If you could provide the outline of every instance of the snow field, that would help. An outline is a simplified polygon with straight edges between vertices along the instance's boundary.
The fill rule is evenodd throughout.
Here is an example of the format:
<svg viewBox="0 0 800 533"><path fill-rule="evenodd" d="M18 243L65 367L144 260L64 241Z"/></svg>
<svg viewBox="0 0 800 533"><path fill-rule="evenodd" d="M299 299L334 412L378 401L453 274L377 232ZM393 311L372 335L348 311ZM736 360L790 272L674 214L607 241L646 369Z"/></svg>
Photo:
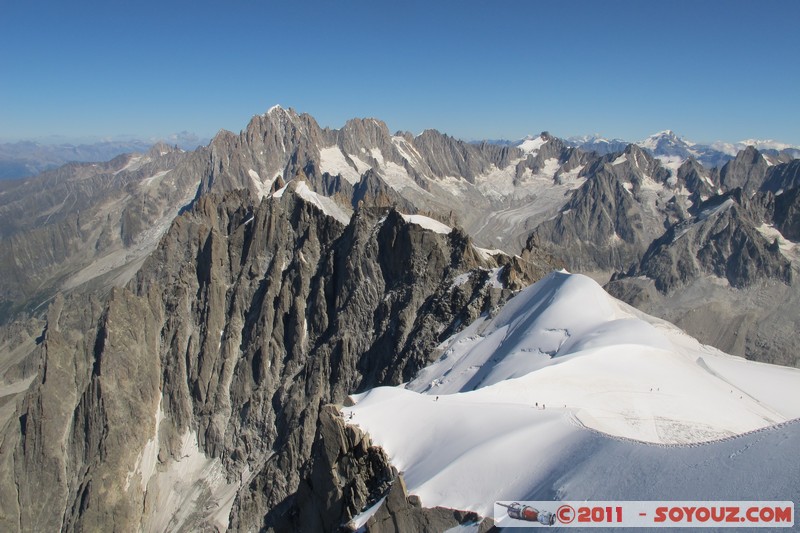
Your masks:
<svg viewBox="0 0 800 533"><path fill-rule="evenodd" d="M343 409L345 417L369 433L374 444L381 445L404 476L409 491L419 496L425 506L441 506L474 511L488 517L496 500L533 499L623 499L700 497L737 499L772 494L783 501L800 495L793 473L800 471L794 449L784 443L800 439L800 401L800 370L746 361L704 346L667 322L652 318L609 296L591 278L556 271L512 298L494 317L483 317L438 346L443 355L404 386L377 388L353 397L355 406ZM765 478L760 469L770 470L772 478Z"/></svg>

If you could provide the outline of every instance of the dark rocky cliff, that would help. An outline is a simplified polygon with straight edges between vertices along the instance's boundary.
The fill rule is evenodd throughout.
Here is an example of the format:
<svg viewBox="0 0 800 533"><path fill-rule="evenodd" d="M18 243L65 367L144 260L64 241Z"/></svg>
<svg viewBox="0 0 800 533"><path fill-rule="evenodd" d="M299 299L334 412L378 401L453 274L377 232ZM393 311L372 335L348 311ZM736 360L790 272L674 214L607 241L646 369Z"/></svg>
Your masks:
<svg viewBox="0 0 800 533"><path fill-rule="evenodd" d="M0 492L0 521L6 530L191 530L230 526L240 530L284 528L310 473L324 405L343 402L348 394L378 385L401 383L422 367L438 342L512 295L511 289L492 288L490 269L498 269L507 286L520 286L553 266L545 261L536 267L517 259L482 254L460 230L441 235L407 222L393 209L361 209L346 227L294 193L292 183L282 197L254 201L246 191L201 197L192 209L178 218L126 288L113 290L105 299L57 298L50 308L43 337L29 358L38 365L31 387L18 397L17 411L3 428L3 483ZM343 520L364 502L355 498L334 520ZM464 284L453 284L456 275L472 271Z"/></svg>

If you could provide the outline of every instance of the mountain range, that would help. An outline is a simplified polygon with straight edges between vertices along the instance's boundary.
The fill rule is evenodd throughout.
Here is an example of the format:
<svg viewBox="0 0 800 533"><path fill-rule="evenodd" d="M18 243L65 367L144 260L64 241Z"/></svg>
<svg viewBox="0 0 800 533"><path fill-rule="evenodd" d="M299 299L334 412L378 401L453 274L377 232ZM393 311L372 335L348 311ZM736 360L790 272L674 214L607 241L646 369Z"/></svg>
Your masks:
<svg viewBox="0 0 800 533"><path fill-rule="evenodd" d="M104 162L123 154L148 151L157 142L166 143L184 150L193 150L209 140L184 131L159 141L130 138L77 143L26 141L0 143L0 180L30 177L71 162ZM635 143L668 163L693 157L709 168L723 165L748 146L752 146L769 155L796 158L800 157L800 147L770 140L744 140L736 143L716 142L705 145L691 142L679 137L669 129ZM596 135L572 137L564 140L567 145L578 147L585 151L593 151L603 155L615 151L622 151L630 142L619 139L608 140ZM516 141L496 139L471 142L472 145L486 143L502 146L519 146L527 139Z"/></svg>
<svg viewBox="0 0 800 533"><path fill-rule="evenodd" d="M0 183L0 378L0 472L0 527L5 530L332 530L365 528L376 531L490 527L487 505L498 498L679 498L687 475L696 481L693 498L790 500L799 495L792 442L796 443L800 340L796 337L800 227L800 162L789 149L747 147L726 158L666 133L604 151L544 134L509 145L464 142L434 130L393 133L378 119L352 119L339 129L322 128L310 115L275 107L251 120L239 134L222 130L206 145L189 152L164 144L97 163L70 163L31 178ZM510 476L523 444L541 435L535 463L513 484L480 476L487 456ZM663 491L596 474L604 466L626 463L641 476L664 479ZM727 472L715 489L698 480Z"/></svg>
<svg viewBox="0 0 800 533"><path fill-rule="evenodd" d="M762 140L750 139L734 143L728 143L719 141L708 144L697 143L684 139L671 130L664 130L634 143L646 150L667 164L671 164L676 168L684 161L690 157L695 159L707 168L720 167L734 158L741 151L751 146L768 155L786 160L800 157L800 148L788 144L770 140ZM624 150L625 146L632 143L619 139L610 140L597 136L584 136L566 139L568 144L601 154Z"/></svg>

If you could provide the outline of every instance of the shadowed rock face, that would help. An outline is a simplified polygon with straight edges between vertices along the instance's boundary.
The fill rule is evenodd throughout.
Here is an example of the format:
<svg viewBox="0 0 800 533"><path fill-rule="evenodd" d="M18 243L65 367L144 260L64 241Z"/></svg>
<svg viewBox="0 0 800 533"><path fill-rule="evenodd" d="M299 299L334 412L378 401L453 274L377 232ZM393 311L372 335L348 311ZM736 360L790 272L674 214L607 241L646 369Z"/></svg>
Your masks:
<svg viewBox="0 0 800 533"><path fill-rule="evenodd" d="M774 199L774 210L772 213L772 218L776 227L786 239L797 242L800 241L800 187L786 191Z"/></svg>
<svg viewBox="0 0 800 533"><path fill-rule="evenodd" d="M255 201L245 191L201 197L190 211L177 218L156 249L125 289L114 289L105 299L57 298L49 309L43 338L28 358L39 363L30 389L19 397L19 407L3 429L0 495L2 529L29 531L67 529L133 530L139 528L192 529L231 525L242 530L281 526L313 470L323 405L343 401L347 394L378 385L401 383L423 366L439 341L510 296L509 289L492 288L490 269L503 268L500 278L508 283L527 284L538 266L525 273L518 259L486 257L458 230L442 235L406 222L395 210L360 209L346 227L296 195L291 184L282 197ZM345 469L360 494L325 520L348 519L380 486L373 478L385 476L377 456L365 454L352 459L362 466ZM454 284L454 277L470 270L472 274Z"/></svg>
<svg viewBox="0 0 800 533"><path fill-rule="evenodd" d="M738 154L735 159L725 164L721 169L719 175L719 182L725 191L741 188L748 195L761 188L767 173L768 165L758 150L751 146L749 146Z"/></svg>
<svg viewBox="0 0 800 533"><path fill-rule="evenodd" d="M741 189L728 194L716 197L698 206L698 216L673 226L660 238L653 242L638 267L630 275L644 275L654 280L657 290L668 293L704 274L711 274L724 279L733 287L741 288L751 285L760 279L773 278L789 283L792 279L792 269L789 261L755 229L761 222L755 219L749 208L750 201L742 195Z"/></svg>
<svg viewBox="0 0 800 533"><path fill-rule="evenodd" d="M320 411L316 433L307 469L294 498L279 507L269 515L270 529L277 531L345 531L353 529L348 521L363 510L383 502L365 525L370 532L417 531L442 531L467 523L475 523L480 519L475 513L443 508L422 508L418 497L408 495L403 478L391 464L383 449L371 445L370 437L355 426L348 426L336 406L326 405ZM479 531L487 531L492 524L491 520L484 520Z"/></svg>
<svg viewBox="0 0 800 533"><path fill-rule="evenodd" d="M769 192L760 192L751 197L738 189L726 194L715 196L696 207L694 216L670 227L664 235L653 242L641 260L624 274L616 274L605 288L613 295L628 302L646 312L669 320L700 340L730 353L762 361L793 366L800 364L800 343L792 332L800 306L800 295L796 282L798 271L797 255L790 241L798 235L797 201L798 192L795 188L776 197Z"/></svg>
<svg viewBox="0 0 800 533"><path fill-rule="evenodd" d="M776 194L780 191L785 191L800 188L800 159L795 159L783 164L778 164L769 168L762 189Z"/></svg>
<svg viewBox="0 0 800 533"><path fill-rule="evenodd" d="M678 185L684 187L691 192L689 198L692 203L692 211L706 199L717 194L719 187L713 180L716 176L714 172L706 169L696 161L692 159L688 159L678 168L677 175Z"/></svg>
<svg viewBox="0 0 800 533"><path fill-rule="evenodd" d="M670 206L666 201L674 195L664 196L665 189L657 194L651 190L664 185L670 174L648 154L634 145L629 145L625 152L612 154L593 163L584 173L587 177L556 217L539 225L531 235L528 246L539 246L561 258L573 271L612 270L640 259L650 242L663 233L670 216Z"/></svg>

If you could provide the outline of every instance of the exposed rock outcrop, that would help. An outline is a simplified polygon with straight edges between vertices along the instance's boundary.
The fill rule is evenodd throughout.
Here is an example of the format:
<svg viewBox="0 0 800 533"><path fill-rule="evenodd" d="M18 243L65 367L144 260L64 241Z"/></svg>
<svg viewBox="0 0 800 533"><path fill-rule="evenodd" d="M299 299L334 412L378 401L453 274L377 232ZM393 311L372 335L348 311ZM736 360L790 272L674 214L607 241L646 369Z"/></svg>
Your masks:
<svg viewBox="0 0 800 533"><path fill-rule="evenodd" d="M669 320L700 340L731 353L762 361L795 366L800 364L797 354L800 344L791 332L800 306L800 294L796 282L799 268L794 240L798 237L797 189L787 191L776 197L769 192L748 196L740 188L725 194L714 196L698 206L693 217L670 227L662 237L654 241L641 260L624 274L616 274L606 286L608 292L646 312Z"/></svg>
<svg viewBox="0 0 800 533"><path fill-rule="evenodd" d="M698 207L698 215L691 219L674 225L660 238L653 242L637 268L630 272L631 276L644 275L654 280L658 290L667 293L703 274L711 274L724 279L733 287L746 287L763 278L774 278L789 283L792 278L792 269L789 261L759 233L756 227L760 225L749 213L749 201L738 188L731 193L714 197Z"/></svg>
<svg viewBox="0 0 800 533"><path fill-rule="evenodd" d="M118 157L108 163L90 164L71 164L18 183L0 196L0 322L5 322L24 312L44 311L48 302L58 290L69 290L95 280L85 289L92 290L124 285L138 268L182 207L195 197L199 176L207 172L201 157L158 146L148 154L131 154Z"/></svg>
<svg viewBox="0 0 800 533"><path fill-rule="evenodd" d="M260 199L299 175L305 175L312 190L331 198L347 210L359 206L395 206L406 213L426 213L475 229L484 243L516 253L529 232L527 218L538 215L539 209L524 217L517 216L499 226L485 226L487 212L518 208L536 189L508 189L503 180L519 170L521 180L554 156L560 165L570 159L569 171L588 157L582 151L565 148L558 139L550 138L537 156L525 156L519 148L488 144L472 145L432 130L415 137L408 134L391 134L385 124L375 119L353 119L337 130L321 128L311 116L276 107L264 114L255 116L240 134L221 130L207 146L188 154L159 145L147 154L125 155L105 164L71 164L15 186L5 187L0 195L0 251L0 323L22 313L43 312L47 302L58 290L106 291L113 286L122 287L139 268L176 215L201 195L243 189Z"/></svg>
<svg viewBox="0 0 800 533"><path fill-rule="evenodd" d="M719 176L719 183L726 192L737 188L741 188L747 196L760 189L765 179L768 168L768 164L759 151L752 146L748 146L745 150L739 152L734 160L727 163L720 169Z"/></svg>
<svg viewBox="0 0 800 533"><path fill-rule="evenodd" d="M354 530L352 519L368 508L379 506L362 526L371 532L421 531L440 532L466 523L477 523L482 520L474 513L442 508L423 508L418 498L409 495L402 476L391 465L383 450L371 445L370 438L354 426L348 425L335 405L327 405L320 410L318 427L306 475L302 479L295 497L290 504L281 509L270 529L277 531L331 531ZM492 521L486 521L482 531L489 529Z"/></svg>
<svg viewBox="0 0 800 533"><path fill-rule="evenodd" d="M554 219L544 222L535 229L528 242L528 247L539 246L566 263L571 270L579 271L613 270L639 260L650 242L662 233L667 219L667 197L662 196L663 188L657 194L654 185L664 183L670 174L650 156L634 145L629 145L625 152L606 156L595 162L583 173L588 177Z"/></svg>
<svg viewBox="0 0 800 533"><path fill-rule="evenodd" d="M324 464L319 432L324 428L323 405L343 401L348 394L374 386L404 382L423 366L436 343L513 294L491 279L530 282L520 260L479 252L463 232L437 233L407 221L395 209L360 209L346 227L296 192L292 182L280 198L255 199L246 191L200 197L191 210L179 216L129 285L97 300L76 295L55 300L48 313L45 334L33 353L39 371L3 429L0 501L0 527L11 530L101 529L105 530L234 528L243 529L280 528L286 509L293 508L314 468L312 456ZM364 495L376 491L369 479L383 476L378 455L349 453L352 460L341 472L365 483L340 507L354 513ZM454 283L456 276L472 271L464 282Z"/></svg>

